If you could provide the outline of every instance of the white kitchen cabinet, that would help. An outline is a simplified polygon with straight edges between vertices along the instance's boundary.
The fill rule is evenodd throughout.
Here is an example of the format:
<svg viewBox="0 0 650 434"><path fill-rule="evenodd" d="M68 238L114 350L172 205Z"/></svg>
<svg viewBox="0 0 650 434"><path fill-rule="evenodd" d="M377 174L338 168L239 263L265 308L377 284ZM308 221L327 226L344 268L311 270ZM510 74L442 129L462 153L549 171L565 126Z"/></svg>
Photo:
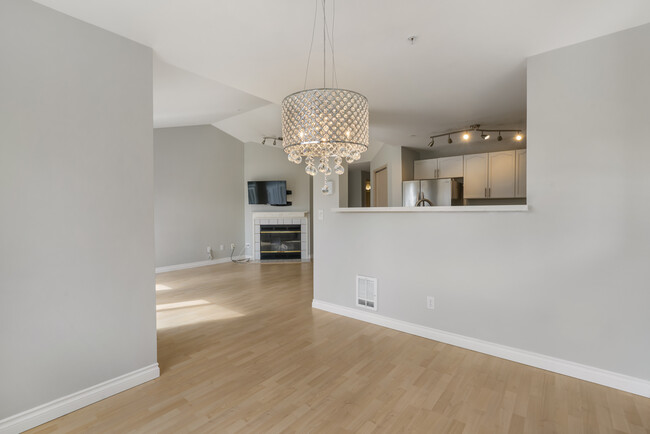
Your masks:
<svg viewBox="0 0 650 434"><path fill-rule="evenodd" d="M464 162L464 182L463 191L465 199L487 198L488 178L488 156L487 152L482 154L465 155L463 158Z"/></svg>
<svg viewBox="0 0 650 434"><path fill-rule="evenodd" d="M414 161L414 180L429 179L436 179L438 170L438 159L428 159L426 160L420 160Z"/></svg>
<svg viewBox="0 0 650 434"><path fill-rule="evenodd" d="M515 198L515 180L516 150L509 151L493 152L488 154L488 183L487 198Z"/></svg>
<svg viewBox="0 0 650 434"><path fill-rule="evenodd" d="M456 156L452 157L445 157L436 159L418 160L414 162L414 180L428 179L449 178L458 178L463 177L463 156Z"/></svg>
<svg viewBox="0 0 650 434"><path fill-rule="evenodd" d="M463 177L464 173L463 168L463 156L455 156L453 157L445 157L437 159L438 163L438 172L436 178L458 178Z"/></svg>
<svg viewBox="0 0 650 434"><path fill-rule="evenodd" d="M520 198L525 198L527 193L526 188L526 178L527 174L526 165L526 149L521 149L516 151L516 178L515 183L516 193L515 197Z"/></svg>

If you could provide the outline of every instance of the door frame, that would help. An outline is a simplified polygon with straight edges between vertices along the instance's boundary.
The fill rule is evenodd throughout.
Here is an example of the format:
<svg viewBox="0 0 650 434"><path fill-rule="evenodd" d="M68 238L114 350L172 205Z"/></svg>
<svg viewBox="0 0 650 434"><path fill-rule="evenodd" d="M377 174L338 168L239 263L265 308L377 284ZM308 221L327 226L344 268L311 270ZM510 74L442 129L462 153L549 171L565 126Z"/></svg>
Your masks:
<svg viewBox="0 0 650 434"><path fill-rule="evenodd" d="M378 189L375 187L377 186L376 177L377 173L383 170L386 170L386 176L387 180L386 187L386 198L388 204L388 186L389 182L388 177L388 166L389 165L385 164L372 171L371 185L371 189L373 190L371 206L376 206L377 200L377 195Z"/></svg>

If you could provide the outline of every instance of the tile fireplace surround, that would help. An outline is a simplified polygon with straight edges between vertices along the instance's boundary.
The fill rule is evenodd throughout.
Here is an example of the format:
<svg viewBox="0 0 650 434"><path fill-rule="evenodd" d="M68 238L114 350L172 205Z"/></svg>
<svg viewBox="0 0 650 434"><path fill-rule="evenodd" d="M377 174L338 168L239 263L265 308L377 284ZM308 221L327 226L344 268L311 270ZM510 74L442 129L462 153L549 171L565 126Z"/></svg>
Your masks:
<svg viewBox="0 0 650 434"><path fill-rule="evenodd" d="M309 228L309 212L258 212L252 214L254 240L253 247L253 259L260 262L260 225L300 224L301 230L301 261L310 261Z"/></svg>

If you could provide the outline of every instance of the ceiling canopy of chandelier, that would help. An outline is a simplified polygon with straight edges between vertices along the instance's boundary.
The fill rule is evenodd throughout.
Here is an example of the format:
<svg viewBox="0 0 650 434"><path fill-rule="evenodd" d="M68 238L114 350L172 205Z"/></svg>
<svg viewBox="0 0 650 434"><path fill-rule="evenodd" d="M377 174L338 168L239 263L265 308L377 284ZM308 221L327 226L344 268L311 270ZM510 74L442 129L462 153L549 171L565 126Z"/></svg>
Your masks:
<svg viewBox="0 0 650 434"><path fill-rule="evenodd" d="M306 165L305 172L314 177L318 171L327 176L333 172L339 175L344 174L343 159L349 164L359 159L362 153L368 149L369 139L369 108L367 99L362 95L353 91L326 86L326 49L328 39L332 61L332 87L336 81L332 40L333 29L327 27L325 0L315 0L318 9L318 1L322 3L323 23L323 87L296 92L284 98L281 105L283 147L290 161L300 164L304 158ZM305 88L309 69L309 55L305 77ZM312 47L316 21L314 19L314 29L312 35ZM326 182L323 193L329 192ZM334 167L330 166L331 159Z"/></svg>

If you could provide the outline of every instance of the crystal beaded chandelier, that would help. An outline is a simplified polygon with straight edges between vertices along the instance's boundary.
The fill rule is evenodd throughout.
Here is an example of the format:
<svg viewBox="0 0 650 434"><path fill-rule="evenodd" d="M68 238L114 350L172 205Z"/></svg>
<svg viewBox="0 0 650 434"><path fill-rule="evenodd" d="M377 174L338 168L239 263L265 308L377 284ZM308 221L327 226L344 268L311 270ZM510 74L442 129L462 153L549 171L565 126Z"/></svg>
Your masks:
<svg viewBox="0 0 650 434"><path fill-rule="evenodd" d="M367 150L369 142L369 109L367 99L362 95L353 91L326 86L326 42L329 38L332 55L332 87L336 79L332 42L327 28L325 0L321 0L323 15L323 87L299 91L284 98L281 108L282 114L282 125L283 147L290 161L300 165L304 157L306 164L305 172L312 176L319 172L323 173L326 181L332 170L329 160L333 160L333 172L339 175L344 174L343 159L349 164L361 158L360 154ZM322 192L328 193L327 181ZM308 57L305 85L309 68L309 59Z"/></svg>

